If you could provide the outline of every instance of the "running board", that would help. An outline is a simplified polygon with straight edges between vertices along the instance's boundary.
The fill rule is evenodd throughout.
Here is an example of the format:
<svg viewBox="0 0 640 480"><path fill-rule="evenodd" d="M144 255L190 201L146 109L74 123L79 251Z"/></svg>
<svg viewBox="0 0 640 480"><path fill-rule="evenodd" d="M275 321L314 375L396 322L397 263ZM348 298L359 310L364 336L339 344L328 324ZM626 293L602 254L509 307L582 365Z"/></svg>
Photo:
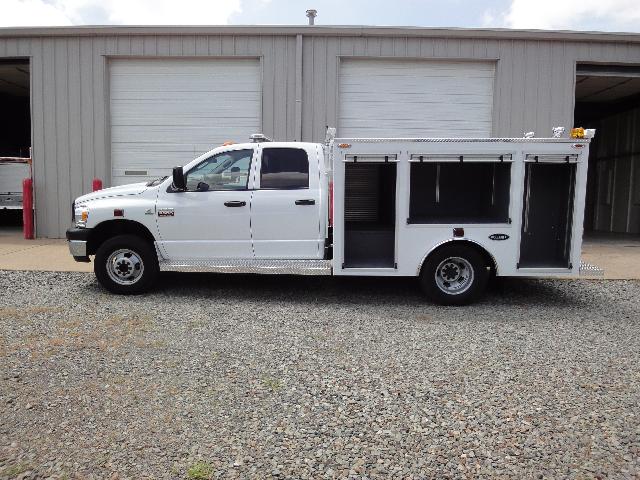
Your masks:
<svg viewBox="0 0 640 480"><path fill-rule="evenodd" d="M190 260L178 261L160 260L159 265L161 271L202 272L233 273L278 274L301 275L331 275L331 260L305 260L283 259L225 259L199 260Z"/></svg>

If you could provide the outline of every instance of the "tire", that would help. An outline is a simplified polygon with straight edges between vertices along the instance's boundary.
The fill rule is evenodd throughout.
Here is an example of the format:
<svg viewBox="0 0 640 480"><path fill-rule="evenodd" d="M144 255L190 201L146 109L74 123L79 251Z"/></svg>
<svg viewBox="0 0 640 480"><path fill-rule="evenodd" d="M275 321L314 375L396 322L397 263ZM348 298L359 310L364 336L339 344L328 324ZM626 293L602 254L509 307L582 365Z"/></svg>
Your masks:
<svg viewBox="0 0 640 480"><path fill-rule="evenodd" d="M463 245L446 245L436 251L427 258L421 270L420 281L424 293L433 301L439 304L456 306L469 304L475 301L485 290L489 276L489 270L482 255L473 248Z"/></svg>
<svg viewBox="0 0 640 480"><path fill-rule="evenodd" d="M140 237L133 235L119 235L105 241L97 250L94 263L94 272L100 284L109 291L116 294L137 294L145 292L151 288L157 279L159 270L157 255L152 245Z"/></svg>

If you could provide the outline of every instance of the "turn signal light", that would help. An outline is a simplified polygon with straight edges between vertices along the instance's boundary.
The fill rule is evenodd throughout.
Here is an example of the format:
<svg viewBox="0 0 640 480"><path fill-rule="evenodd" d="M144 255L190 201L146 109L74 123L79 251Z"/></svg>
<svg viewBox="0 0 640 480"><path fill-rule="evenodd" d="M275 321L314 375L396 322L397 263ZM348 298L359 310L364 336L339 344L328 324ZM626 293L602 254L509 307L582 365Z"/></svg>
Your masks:
<svg viewBox="0 0 640 480"><path fill-rule="evenodd" d="M226 141L221 145L224 146L228 146L233 145L236 143L232 141Z"/></svg>
<svg viewBox="0 0 640 480"><path fill-rule="evenodd" d="M572 128L570 133L570 137L576 139L581 139L585 137L585 132L584 128L580 127L578 128Z"/></svg>
<svg viewBox="0 0 640 480"><path fill-rule="evenodd" d="M464 228L458 227L457 227L453 229L453 236L457 238L462 237L464 237Z"/></svg>
<svg viewBox="0 0 640 480"><path fill-rule="evenodd" d="M341 143L337 146L340 148L347 149L345 148L350 148L351 146L351 144L345 143Z"/></svg>

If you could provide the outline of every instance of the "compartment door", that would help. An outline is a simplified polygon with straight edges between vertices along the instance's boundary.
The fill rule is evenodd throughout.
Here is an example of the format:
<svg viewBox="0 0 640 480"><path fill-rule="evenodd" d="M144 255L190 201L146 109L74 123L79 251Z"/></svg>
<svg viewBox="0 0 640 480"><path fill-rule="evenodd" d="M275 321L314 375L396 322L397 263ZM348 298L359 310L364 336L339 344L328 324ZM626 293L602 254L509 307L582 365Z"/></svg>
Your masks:
<svg viewBox="0 0 640 480"><path fill-rule="evenodd" d="M571 242L571 235L573 220L573 207L577 156L546 156L528 155L525 167L525 181L520 251L519 268L570 268Z"/></svg>
<svg viewBox="0 0 640 480"><path fill-rule="evenodd" d="M344 252L344 268L395 268L396 218L396 156L382 155L377 158L371 154L364 162L358 156L358 161L353 160L345 162Z"/></svg>

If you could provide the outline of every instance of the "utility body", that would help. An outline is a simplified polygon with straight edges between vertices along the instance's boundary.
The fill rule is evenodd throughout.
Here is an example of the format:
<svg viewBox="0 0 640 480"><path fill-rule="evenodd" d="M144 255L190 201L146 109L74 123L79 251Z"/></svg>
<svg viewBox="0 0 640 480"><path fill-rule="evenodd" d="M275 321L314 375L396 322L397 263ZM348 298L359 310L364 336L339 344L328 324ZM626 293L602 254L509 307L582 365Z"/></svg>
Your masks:
<svg viewBox="0 0 640 480"><path fill-rule="evenodd" d="M326 143L272 142L258 135L252 143L225 145L207 152L183 167L175 167L172 175L149 182L104 189L75 199L73 207L74 226L67 232L71 254L80 262L95 254L95 272L101 284L114 293L139 293L150 288L160 270L181 271L418 277L428 297L442 304L465 304L477 299L491 275L522 277L565 277L579 275L589 144L589 138L488 138L480 139L376 138L364 139L334 138L330 131Z"/></svg>

